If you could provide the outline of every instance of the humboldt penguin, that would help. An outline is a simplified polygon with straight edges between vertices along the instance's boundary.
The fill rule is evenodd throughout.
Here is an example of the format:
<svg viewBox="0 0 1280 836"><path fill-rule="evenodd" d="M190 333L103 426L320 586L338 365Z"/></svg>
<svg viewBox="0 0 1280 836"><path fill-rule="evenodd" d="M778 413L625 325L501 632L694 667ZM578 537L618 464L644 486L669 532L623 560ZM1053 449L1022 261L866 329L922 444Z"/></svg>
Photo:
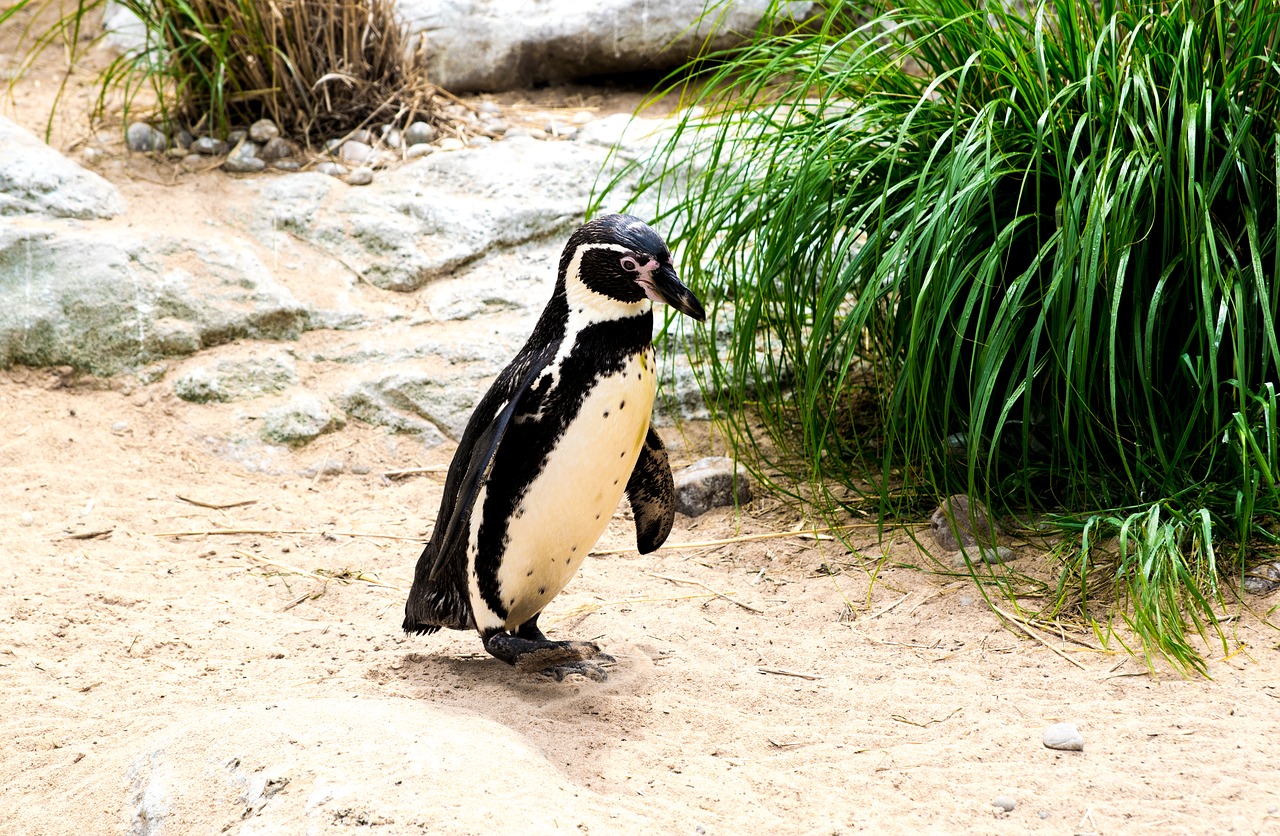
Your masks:
<svg viewBox="0 0 1280 836"><path fill-rule="evenodd" d="M650 553L664 542L675 518L673 481L664 445L650 425L656 386L652 301L662 302L701 322L705 317L702 305L677 276L668 247L655 231L636 217L613 213L589 222L572 233L561 255L555 288L528 341L477 404L451 463L432 535L418 560L402 626L407 633L433 633L442 627L478 631L488 653L520 670L561 679L572 674L598 680L607 678L601 663L613 662L594 642L549 640L537 626L539 614L569 582L606 527L624 492L633 510L639 552Z"/></svg>

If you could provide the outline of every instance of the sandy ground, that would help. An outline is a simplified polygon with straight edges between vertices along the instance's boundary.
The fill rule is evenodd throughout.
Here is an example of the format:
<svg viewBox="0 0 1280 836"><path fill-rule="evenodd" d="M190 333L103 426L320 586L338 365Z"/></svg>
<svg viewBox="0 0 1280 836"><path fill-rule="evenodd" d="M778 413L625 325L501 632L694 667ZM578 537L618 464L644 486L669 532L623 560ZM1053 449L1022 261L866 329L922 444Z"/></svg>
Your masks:
<svg viewBox="0 0 1280 836"><path fill-rule="evenodd" d="M1211 680L1148 671L1114 644L1108 653L1089 635L1065 641L1042 628L1039 642L1001 625L969 581L904 567L927 562L903 531L881 544L868 532L854 550L810 535L689 545L796 528L800 516L769 498L678 522L666 549L641 558L624 514L615 518L595 555L543 617L553 637L596 639L618 659L608 683L549 683L527 679L485 655L474 634L405 637L399 629L405 589L440 495L451 446L432 449L357 422L253 471L225 443L239 405L194 405L175 399L166 380L146 386L22 368L0 371L0 513L7 544L0 558L0 797L6 833L334 832L363 827L380 833L547 832L798 833L880 832L1125 833L1280 833L1280 634L1245 611L1229 623L1231 648L1209 647ZM170 821L147 825L137 817L139 763L156 757L158 739L200 757L211 712L287 705L291 723L325 728L328 765L358 772L356 757L377 733L393 766L391 741L426 722L458 747L444 768L454 783L421 781L379 816L310 796L305 816L253 829L309 787L298 778L244 819L201 819L176 778L169 787ZM704 426L663 431L678 466L721 449ZM235 767L262 776L284 756L258 730ZM1083 752L1056 752L1041 745L1043 728L1060 720L1077 723L1087 743ZM121 185L161 206L183 193L135 178ZM383 475L410 467L429 470L403 479ZM1017 802L1011 813L992 806L997 795Z"/></svg>

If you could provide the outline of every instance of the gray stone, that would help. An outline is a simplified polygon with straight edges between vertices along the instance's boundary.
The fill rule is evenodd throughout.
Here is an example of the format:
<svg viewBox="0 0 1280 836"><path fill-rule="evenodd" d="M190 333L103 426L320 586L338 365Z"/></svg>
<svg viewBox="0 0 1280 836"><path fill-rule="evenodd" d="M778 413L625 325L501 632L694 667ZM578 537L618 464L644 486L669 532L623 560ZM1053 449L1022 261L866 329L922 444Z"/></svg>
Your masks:
<svg viewBox="0 0 1280 836"><path fill-rule="evenodd" d="M348 168L340 163L330 162L324 162L317 164L314 170L319 173L334 177L340 177L345 176L348 172Z"/></svg>
<svg viewBox="0 0 1280 836"><path fill-rule="evenodd" d="M981 547L995 547L1001 531L990 521L988 512L981 502L971 499L966 495L953 495L945 500L931 515L931 528L934 539L941 548L948 551Z"/></svg>
<svg viewBox="0 0 1280 836"><path fill-rule="evenodd" d="M266 411L262 416L262 436L268 441L294 445L307 442L323 434L340 428L345 425L345 416L333 409L325 399L309 394L301 394L294 397L285 404Z"/></svg>
<svg viewBox="0 0 1280 836"><path fill-rule="evenodd" d="M428 155L432 153L436 150L433 146L423 143L410 145L406 151L406 157L412 159Z"/></svg>
<svg viewBox="0 0 1280 836"><path fill-rule="evenodd" d="M267 141L260 152L259 156L266 161L274 161L283 159L294 156L298 150L296 146L288 140L278 136Z"/></svg>
<svg viewBox="0 0 1280 836"><path fill-rule="evenodd" d="M725 457L706 457L674 474L677 511L691 517L699 516L715 507L741 505L750 501L752 496L750 477L743 468L736 466L732 459Z"/></svg>
<svg viewBox="0 0 1280 836"><path fill-rule="evenodd" d="M248 139L248 131L244 129L233 129L227 133L227 142L228 146L233 148Z"/></svg>
<svg viewBox="0 0 1280 836"><path fill-rule="evenodd" d="M661 71L671 69L708 50L719 50L744 42L757 30L770 0L734 0L708 13L705 0L649 0L643 4L628 0L546 0L532 5L524 0L400 0L399 7L416 44L421 35L431 81L453 92L519 89L614 73ZM817 2L783 2L781 12L804 19L818 12Z"/></svg>
<svg viewBox="0 0 1280 836"><path fill-rule="evenodd" d="M25 215L86 219L114 217L125 210L125 204L117 188L101 177L85 169L39 140L31 132L0 115L0 147L5 150L0 156L0 216Z"/></svg>
<svg viewBox="0 0 1280 836"><path fill-rule="evenodd" d="M252 141L244 140L232 150L222 165L223 170L238 173L249 173L261 171L265 168L265 162L257 156L258 148Z"/></svg>
<svg viewBox="0 0 1280 836"><path fill-rule="evenodd" d="M980 559L987 564L1001 564L1006 563L1017 558L1018 554L1006 546L999 546L994 548L988 547L980 547L979 552Z"/></svg>
<svg viewBox="0 0 1280 836"><path fill-rule="evenodd" d="M301 170L302 164L295 160L286 159L271 161L272 168L282 171L295 172Z"/></svg>
<svg viewBox="0 0 1280 836"><path fill-rule="evenodd" d="M402 147L403 141L401 132L397 129L389 125L384 125L381 134L381 141L387 147L393 149L398 149Z"/></svg>
<svg viewBox="0 0 1280 836"><path fill-rule="evenodd" d="M359 164L367 161L371 158L373 151L372 147L368 144L364 142L355 140L348 140L342 144L338 156L343 162Z"/></svg>
<svg viewBox="0 0 1280 836"><path fill-rule="evenodd" d="M338 253L378 288L406 291L415 290L485 256L532 241L544 241L558 253L567 232L577 223L608 150L592 146L499 143L454 154L435 154L398 169L394 178L377 179L370 187L351 190L314 217L314 223L292 231ZM266 202L260 209L275 213L275 207Z"/></svg>
<svg viewBox="0 0 1280 836"><path fill-rule="evenodd" d="M411 146L421 144L430 143L436 138L437 132L436 128L426 122L418 121L409 125L405 131L403 137L404 143Z"/></svg>
<svg viewBox="0 0 1280 836"><path fill-rule="evenodd" d="M229 147L226 141L213 137L206 136L196 138L191 144L191 150L196 153L207 156L215 156L227 153Z"/></svg>
<svg viewBox="0 0 1280 836"><path fill-rule="evenodd" d="M528 742L525 735L483 715L425 702L407 713L404 699L379 699L360 694L360 698L279 699L263 704L235 704L168 712L168 725L143 737L117 736L91 749L101 767L85 778L52 777L58 797L78 791L89 797L116 800L109 813L121 833L153 835L216 832L228 822L234 834L296 834L346 831L402 834L417 832L480 833L542 832L570 818L585 832L645 832L643 808L619 807L616 800L579 785ZM14 832L51 832L46 828L25 825L35 817L28 813ZM372 667L378 674L393 673L388 660ZM519 775L522 788L514 794L510 774ZM424 793L420 781L430 778L432 792Z"/></svg>
<svg viewBox="0 0 1280 836"><path fill-rule="evenodd" d="M1260 596L1268 595L1280 586L1280 562L1270 562L1251 567L1244 572L1242 583L1244 590L1250 594Z"/></svg>
<svg viewBox="0 0 1280 836"><path fill-rule="evenodd" d="M201 366L191 369L178 377L174 383L174 393L184 400L199 403L244 400L277 393L298 382L296 365L292 358L284 355L268 355L220 360L210 366Z"/></svg>
<svg viewBox="0 0 1280 836"><path fill-rule="evenodd" d="M240 338L296 339L309 322L307 310L279 283L247 242L210 235L200 239L138 234L129 230L70 228L55 221L0 224L0 368L17 362L35 366L66 365L99 375L135 371L165 356L187 353Z"/></svg>
<svg viewBox="0 0 1280 836"><path fill-rule="evenodd" d="M169 145L166 135L161 131L146 122L134 122L129 125L126 131L126 144L130 151L141 152L165 151Z"/></svg>
<svg viewBox="0 0 1280 836"><path fill-rule="evenodd" d="M1084 751L1084 740L1075 723L1063 722L1050 725L1044 730L1043 739L1043 746L1052 749L1066 751Z"/></svg>
<svg viewBox="0 0 1280 836"><path fill-rule="evenodd" d="M258 120L251 125L248 132L249 136L254 142L261 143L267 143L274 139L279 138L280 133L279 129L272 119L264 118Z"/></svg>
<svg viewBox="0 0 1280 836"><path fill-rule="evenodd" d="M1001 795L992 800L992 806L1000 809L1006 812L1012 812L1016 806L1016 800L1008 796Z"/></svg>
<svg viewBox="0 0 1280 836"><path fill-rule="evenodd" d="M391 370L374 377L353 382L337 403L348 415L372 424L385 426L396 431L419 434L427 444L441 443L446 436L455 441L459 440L474 408L491 383L491 378L483 373L469 377L449 371Z"/></svg>
<svg viewBox="0 0 1280 836"><path fill-rule="evenodd" d="M373 169L367 166L361 166L352 170L346 179L347 183L354 186L362 186L371 184L374 179L374 174Z"/></svg>

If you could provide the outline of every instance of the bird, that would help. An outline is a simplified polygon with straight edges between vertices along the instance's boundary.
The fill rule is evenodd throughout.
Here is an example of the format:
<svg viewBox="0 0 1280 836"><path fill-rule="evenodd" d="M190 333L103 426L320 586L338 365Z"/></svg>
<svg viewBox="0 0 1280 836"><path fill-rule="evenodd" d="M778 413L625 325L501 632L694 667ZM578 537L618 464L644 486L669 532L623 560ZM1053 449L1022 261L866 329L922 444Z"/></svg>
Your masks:
<svg viewBox="0 0 1280 836"><path fill-rule="evenodd" d="M442 628L477 631L487 652L520 672L560 680L575 676L602 682L613 659L592 641L553 641L538 626L539 615L575 574L605 528L625 493L633 511L638 552L647 555L665 542L674 521L674 486L666 449L651 424L657 377L652 304L659 301L702 323L706 311L694 293L681 282L664 239L640 218L625 214L607 214L592 220L572 232L560 256L555 287L528 340L481 398L467 424L449 468L434 528L417 562L405 609L404 632L429 635Z"/></svg>

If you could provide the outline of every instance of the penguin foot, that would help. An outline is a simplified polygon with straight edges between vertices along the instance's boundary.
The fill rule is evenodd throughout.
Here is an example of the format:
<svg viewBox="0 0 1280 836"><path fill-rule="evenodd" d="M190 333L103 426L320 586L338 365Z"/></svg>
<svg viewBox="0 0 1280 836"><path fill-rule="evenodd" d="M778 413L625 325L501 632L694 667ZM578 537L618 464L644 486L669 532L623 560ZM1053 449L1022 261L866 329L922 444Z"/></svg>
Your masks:
<svg viewBox="0 0 1280 836"><path fill-rule="evenodd" d="M601 651L600 647L594 642L576 641L554 641L546 639L530 639L504 632L497 632L483 637L485 649L493 656L512 665L520 672L526 674L536 674L555 668L566 667L566 674L581 673L574 666L588 664L594 667L604 676L600 663L612 663L614 659ZM559 681L564 679L562 675L554 677ZM589 674L583 674L593 679L597 678Z"/></svg>

